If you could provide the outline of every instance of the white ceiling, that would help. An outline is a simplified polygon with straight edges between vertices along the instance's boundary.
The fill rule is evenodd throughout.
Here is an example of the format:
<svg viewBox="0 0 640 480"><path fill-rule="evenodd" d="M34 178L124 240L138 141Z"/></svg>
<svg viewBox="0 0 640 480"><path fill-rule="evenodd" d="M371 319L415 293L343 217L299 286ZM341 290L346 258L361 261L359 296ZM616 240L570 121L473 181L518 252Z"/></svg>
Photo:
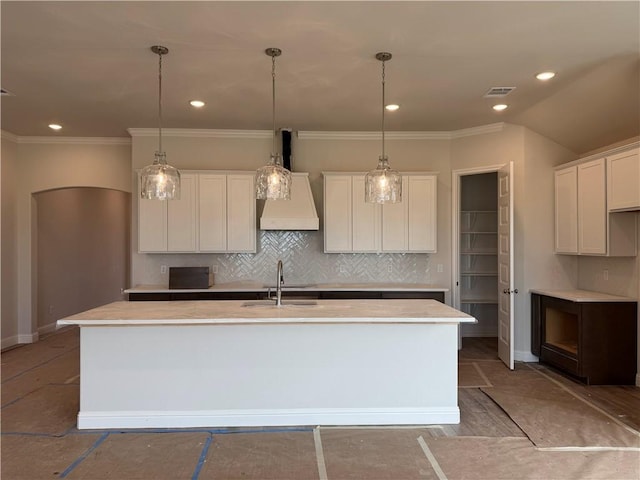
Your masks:
<svg viewBox="0 0 640 480"><path fill-rule="evenodd" d="M385 117L387 131L450 131L504 121L524 125L579 153L640 135L640 2L397 2L267 2L1 2L1 87L15 95L2 97L2 129L20 136L127 136L126 128L157 127L157 57L148 48L159 43L171 50L163 60L163 127L171 128L228 129L271 129L271 59L263 53L266 47L280 47L284 52L277 60L277 126L316 131L375 131L380 129L381 89L381 64L373 57L377 51L390 51L394 58L387 63L387 100L400 104L402 109ZM511 107L498 115L491 108L494 101L482 97L491 86L516 86L516 90L504 99ZM535 80L534 73L550 69L559 72L556 78L545 84ZM194 110L187 102L195 98L208 102L204 109ZM57 134L46 127L54 120L65 127Z"/></svg>

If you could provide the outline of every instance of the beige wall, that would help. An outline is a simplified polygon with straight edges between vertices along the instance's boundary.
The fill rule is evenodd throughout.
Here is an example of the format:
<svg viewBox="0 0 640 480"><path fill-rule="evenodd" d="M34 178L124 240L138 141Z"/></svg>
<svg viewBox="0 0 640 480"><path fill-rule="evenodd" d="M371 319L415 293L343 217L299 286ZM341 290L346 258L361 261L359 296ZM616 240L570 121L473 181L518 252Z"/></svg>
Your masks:
<svg viewBox="0 0 640 480"><path fill-rule="evenodd" d="M1 258L0 262L1 268L0 298L1 312L1 335L3 348L19 342L17 320L18 316L17 289L18 273L17 250L17 170L18 166L17 143L9 138L3 135L1 142L0 171L1 212L0 241Z"/></svg>
<svg viewBox="0 0 640 480"><path fill-rule="evenodd" d="M83 139L79 140L54 138L47 143L26 140L18 142L17 197L17 217L18 305L18 334L23 342L37 339L36 293L37 281L35 273L36 261L35 236L34 193L53 189L69 187L93 187L106 188L131 192L131 148L128 140L116 139Z"/></svg>
<svg viewBox="0 0 640 480"><path fill-rule="evenodd" d="M570 261L558 258L553 253L553 166L575 159L575 154L547 139L523 127L506 124L501 131L483 135L462 137L452 141L451 154L451 170L465 170L488 167L498 167L513 161L514 191L514 283L519 292L514 299L514 322L515 358L523 360L532 359L530 345L530 300L529 289L534 287L565 288L574 284L577 271Z"/></svg>
<svg viewBox="0 0 640 480"><path fill-rule="evenodd" d="M55 320L104 304L123 299L122 290L128 286L130 211L130 193L100 188L74 187L46 191L34 194L37 211L37 304L38 333L55 330Z"/></svg>

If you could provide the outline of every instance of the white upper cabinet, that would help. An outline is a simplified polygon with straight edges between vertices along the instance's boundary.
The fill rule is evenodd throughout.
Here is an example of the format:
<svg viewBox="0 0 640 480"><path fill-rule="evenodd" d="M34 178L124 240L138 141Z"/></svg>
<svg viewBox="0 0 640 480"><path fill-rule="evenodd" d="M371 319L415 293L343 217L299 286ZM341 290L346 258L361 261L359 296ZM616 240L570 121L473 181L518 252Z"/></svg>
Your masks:
<svg viewBox="0 0 640 480"><path fill-rule="evenodd" d="M555 172L555 253L572 254L578 254L578 196L577 167L573 166Z"/></svg>
<svg viewBox="0 0 640 480"><path fill-rule="evenodd" d="M254 185L255 173L248 174L233 174L227 176L227 252L244 253L256 253L256 210L255 189Z"/></svg>
<svg viewBox="0 0 640 480"><path fill-rule="evenodd" d="M218 252L227 250L227 176L223 174L202 174L198 176L199 184L199 193L198 197L199 207L199 245L200 251L211 252Z"/></svg>
<svg viewBox="0 0 640 480"><path fill-rule="evenodd" d="M607 193L608 207L609 211L623 211L640 210L640 148L636 148L629 151L612 155L607 157Z"/></svg>
<svg viewBox="0 0 640 480"><path fill-rule="evenodd" d="M197 179L195 175L191 174L181 174L180 183L180 199L166 201L167 205L167 252L192 252L196 250L197 241L196 208L196 194L197 190L196 183Z"/></svg>
<svg viewBox="0 0 640 480"><path fill-rule="evenodd" d="M380 251L380 236L378 232L380 231L380 205L365 202L365 175L356 175L351 177L352 189L352 228L353 242L351 251L364 253Z"/></svg>
<svg viewBox="0 0 640 480"><path fill-rule="evenodd" d="M636 239L637 233L635 213L610 213L608 202L613 194L608 171L610 167L609 159L603 157L557 169L555 173L555 252L561 254L595 255L604 256L636 256Z"/></svg>
<svg viewBox="0 0 640 480"><path fill-rule="evenodd" d="M349 175L325 175L324 182L324 250L326 253L349 252L353 251L353 234L352 205L353 192L352 187L352 177ZM364 185L363 187L362 201L364 204Z"/></svg>
<svg viewBox="0 0 640 480"><path fill-rule="evenodd" d="M162 201L152 200L139 200L138 230L139 236L139 252L144 253L186 253L209 252L215 253L236 252L256 253L256 224L254 184L254 173L183 173L181 175L181 195L179 200Z"/></svg>
<svg viewBox="0 0 640 480"><path fill-rule="evenodd" d="M607 253L607 220L606 197L605 168L605 159L600 159L578 165L578 249L580 254L594 254L603 255Z"/></svg>
<svg viewBox="0 0 640 480"><path fill-rule="evenodd" d="M167 252L167 201L151 200L138 198L138 249L140 253Z"/></svg>
<svg viewBox="0 0 640 480"><path fill-rule="evenodd" d="M403 174L403 199L401 203L380 205L366 203L364 197L364 174L338 173L324 173L324 233L326 253L342 253L417 252L428 253L436 251L437 211L436 197L437 177L432 174Z"/></svg>

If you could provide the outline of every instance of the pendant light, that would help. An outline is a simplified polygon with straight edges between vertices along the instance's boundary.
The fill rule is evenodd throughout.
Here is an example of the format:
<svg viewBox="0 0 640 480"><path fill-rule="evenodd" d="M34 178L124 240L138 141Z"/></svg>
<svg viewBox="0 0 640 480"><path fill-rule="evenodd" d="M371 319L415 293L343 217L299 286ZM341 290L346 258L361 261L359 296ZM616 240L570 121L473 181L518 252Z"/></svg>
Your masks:
<svg viewBox="0 0 640 480"><path fill-rule="evenodd" d="M376 54L375 58L382 62L382 154L379 158L379 162L377 168L367 173L365 179L365 201L369 203L397 203L402 201L402 178L400 173L390 167L388 162L388 158L385 153L385 79L385 62L392 58L392 54L387 52L380 52Z"/></svg>
<svg viewBox="0 0 640 480"><path fill-rule="evenodd" d="M158 132L159 144L158 151L155 152L155 158L152 164L143 168L141 172L141 198L146 199L165 200L180 199L180 173L176 168L168 164L166 160L166 154L162 149L162 56L168 54L168 49L163 46L152 46L151 51L159 56L159 82L158 113L159 125Z"/></svg>
<svg viewBox="0 0 640 480"><path fill-rule="evenodd" d="M282 166L282 157L277 151L276 138L277 140L275 117L275 58L281 55L281 50L277 48L268 48L264 52L272 58L272 106L273 128L273 146L270 161L264 166L257 170L255 178L257 199L286 200L290 200L291 180L291 172Z"/></svg>

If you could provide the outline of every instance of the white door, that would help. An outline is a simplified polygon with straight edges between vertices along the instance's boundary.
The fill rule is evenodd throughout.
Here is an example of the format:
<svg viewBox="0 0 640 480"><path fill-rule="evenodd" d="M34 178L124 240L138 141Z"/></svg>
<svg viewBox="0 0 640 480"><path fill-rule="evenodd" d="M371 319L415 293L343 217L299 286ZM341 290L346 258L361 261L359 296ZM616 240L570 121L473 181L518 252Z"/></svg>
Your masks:
<svg viewBox="0 0 640 480"><path fill-rule="evenodd" d="M514 289L513 246L514 239L513 230L513 161L499 169L498 176L498 356L510 369L514 369L514 296L518 291Z"/></svg>

